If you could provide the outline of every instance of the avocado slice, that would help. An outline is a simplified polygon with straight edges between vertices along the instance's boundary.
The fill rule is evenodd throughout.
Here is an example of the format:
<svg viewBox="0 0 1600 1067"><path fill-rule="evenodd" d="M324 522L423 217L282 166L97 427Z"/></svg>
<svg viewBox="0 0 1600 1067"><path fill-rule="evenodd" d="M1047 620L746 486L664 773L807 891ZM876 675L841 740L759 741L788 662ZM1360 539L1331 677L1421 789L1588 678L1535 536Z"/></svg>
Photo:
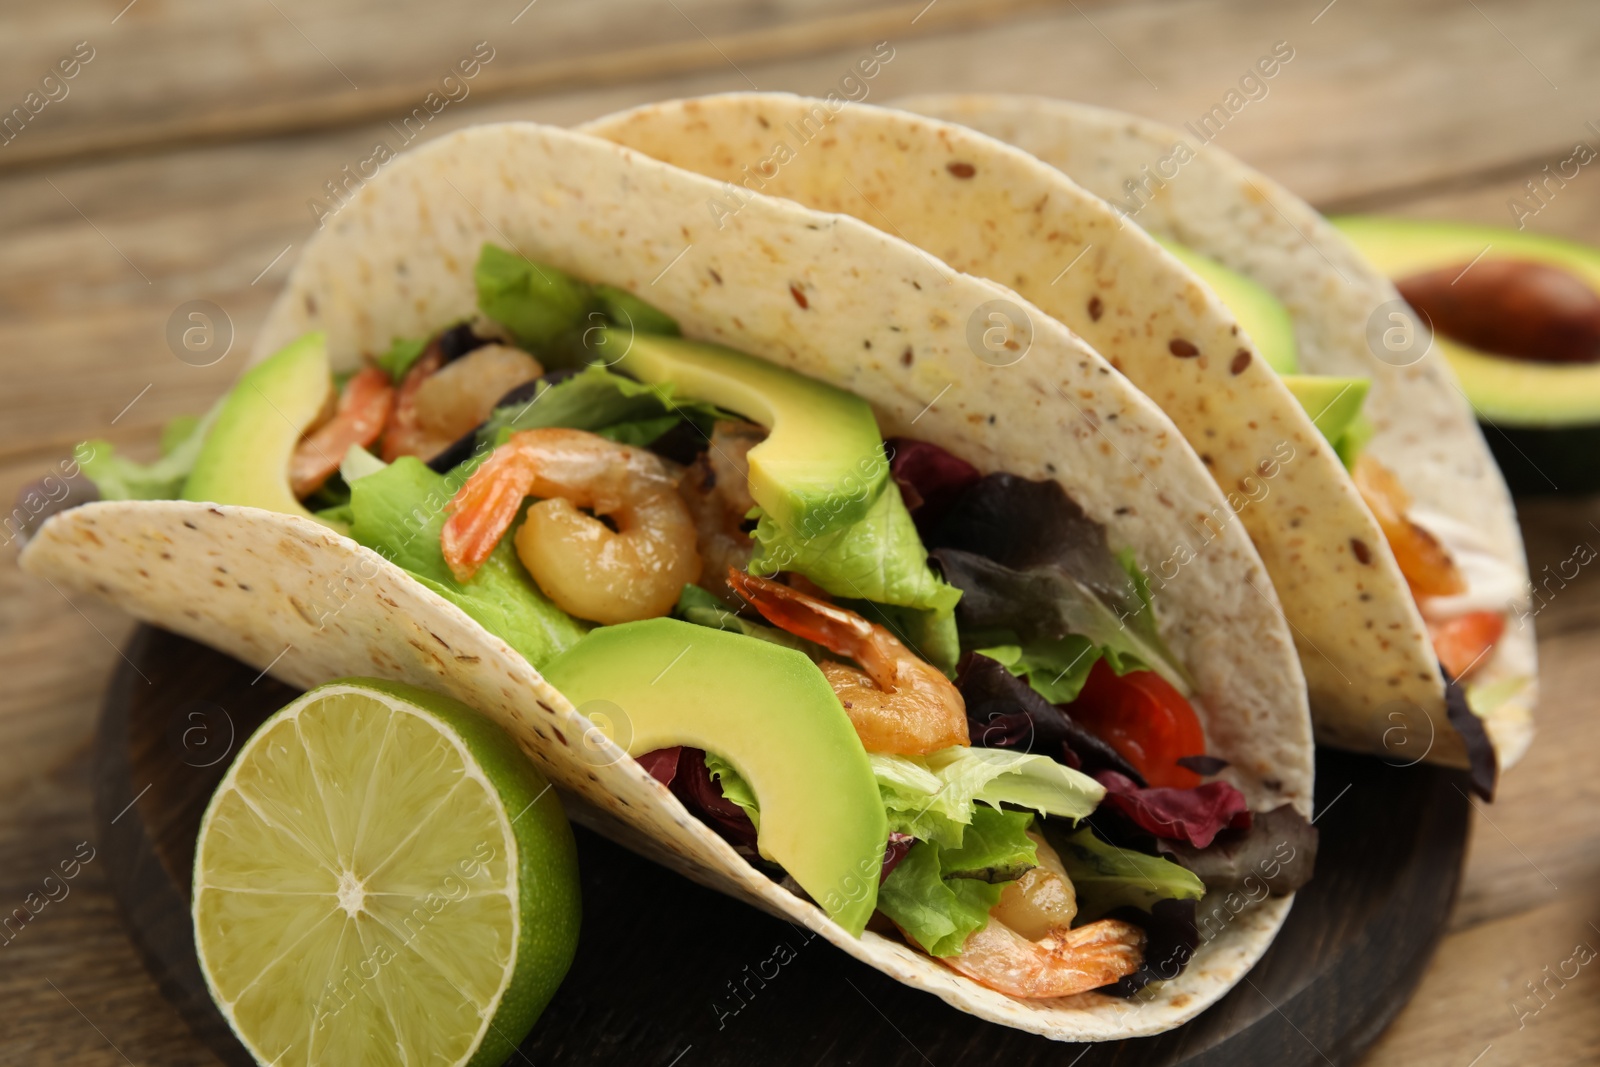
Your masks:
<svg viewBox="0 0 1600 1067"><path fill-rule="evenodd" d="M1293 321L1286 307L1259 283L1177 242L1158 237L1158 242L1211 288L1238 320L1240 326L1269 365L1281 375L1296 374L1299 368Z"/></svg>
<svg viewBox="0 0 1600 1067"><path fill-rule="evenodd" d="M1362 416L1361 409L1370 386L1369 379L1290 374L1284 374L1282 380L1323 435L1334 447L1347 467L1353 464L1357 452L1371 434L1371 427Z"/></svg>
<svg viewBox="0 0 1600 1067"><path fill-rule="evenodd" d="M1481 422L1493 428L1485 436L1513 490L1521 492L1588 492L1600 489L1600 467L1592 459L1600 450L1600 363L1556 363L1506 357L1464 345L1436 332L1434 344L1450 363ZM1379 271L1396 282L1440 268L1499 259L1527 260L1562 269L1600 293L1600 249L1529 231L1442 221L1353 216L1330 220Z"/></svg>
<svg viewBox="0 0 1600 1067"><path fill-rule="evenodd" d="M598 712L601 701L615 724L613 736L633 757L675 744L701 748L727 760L756 793L761 814L758 843L761 853L783 867L835 922L859 937L876 906L879 877L888 830L876 780L860 740L822 672L802 653L776 644L665 617L599 628L544 666L542 674L585 714Z"/></svg>
<svg viewBox="0 0 1600 1067"><path fill-rule="evenodd" d="M598 352L623 352L612 366L650 384L668 383L686 396L737 412L769 429L769 437L748 452L750 493L758 505L782 527L813 537L851 524L866 514L887 483L889 469L881 435L870 407L862 398L790 370L719 345L609 328Z"/></svg>
<svg viewBox="0 0 1600 1067"><path fill-rule="evenodd" d="M291 492L288 471L293 452L305 429L315 421L327 401L333 386L324 333L312 333L301 337L245 372L224 400L181 493L184 500L251 506L316 519Z"/></svg>

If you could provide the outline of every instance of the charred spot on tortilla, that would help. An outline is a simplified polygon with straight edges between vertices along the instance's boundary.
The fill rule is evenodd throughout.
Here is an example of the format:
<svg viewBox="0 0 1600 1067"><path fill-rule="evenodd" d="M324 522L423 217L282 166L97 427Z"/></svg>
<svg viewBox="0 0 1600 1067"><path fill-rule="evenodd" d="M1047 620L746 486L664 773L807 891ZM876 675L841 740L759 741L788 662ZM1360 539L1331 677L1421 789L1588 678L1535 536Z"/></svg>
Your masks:
<svg viewBox="0 0 1600 1067"><path fill-rule="evenodd" d="M801 309L809 309L809 304L807 299L802 291L797 285L791 284L789 290L794 300Z"/></svg>
<svg viewBox="0 0 1600 1067"><path fill-rule="evenodd" d="M1179 358L1193 358L1200 354L1199 348L1187 339L1175 338L1169 342L1168 348L1172 355Z"/></svg>
<svg viewBox="0 0 1600 1067"><path fill-rule="evenodd" d="M974 165L969 162L950 162L946 168L953 176L959 179L970 179L975 175L976 169Z"/></svg>
<svg viewBox="0 0 1600 1067"><path fill-rule="evenodd" d="M1233 375L1241 374L1250 364L1252 360L1252 355L1247 349L1239 349L1230 364L1230 370Z"/></svg>
<svg viewBox="0 0 1600 1067"><path fill-rule="evenodd" d="M1352 553L1359 563L1363 565L1370 565L1372 560L1371 551L1368 545L1362 540L1358 538L1350 538L1350 546Z"/></svg>
<svg viewBox="0 0 1600 1067"><path fill-rule="evenodd" d="M1097 295L1091 297L1088 302L1087 309L1091 320L1098 322L1103 314L1104 307L1102 299Z"/></svg>

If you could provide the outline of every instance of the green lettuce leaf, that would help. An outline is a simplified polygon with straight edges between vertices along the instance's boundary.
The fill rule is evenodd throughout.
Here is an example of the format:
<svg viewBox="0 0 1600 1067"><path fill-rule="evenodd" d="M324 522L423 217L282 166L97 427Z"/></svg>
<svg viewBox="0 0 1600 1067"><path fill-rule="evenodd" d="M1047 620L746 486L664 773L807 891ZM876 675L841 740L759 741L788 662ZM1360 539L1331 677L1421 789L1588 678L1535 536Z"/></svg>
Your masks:
<svg viewBox="0 0 1600 1067"><path fill-rule="evenodd" d="M671 428L682 417L694 422L708 437L713 423L720 418L733 418L715 406L678 397L670 384L644 384L622 376L595 364L558 383L541 382L532 400L496 408L479 433L479 444L496 445L511 433L534 428L559 427L587 430L630 444L644 444Z"/></svg>
<svg viewBox="0 0 1600 1067"><path fill-rule="evenodd" d="M1344 467L1348 470L1353 468L1361 452L1374 436L1376 431L1371 421L1363 414L1358 414L1332 444Z"/></svg>
<svg viewBox="0 0 1600 1067"><path fill-rule="evenodd" d="M978 653L999 661L1013 675L1025 679L1033 689L1053 704L1069 703L1077 698L1093 665L1102 658L1101 650L1085 637L1074 633L1055 639L1040 639L1024 644L1008 644L976 649Z"/></svg>
<svg viewBox="0 0 1600 1067"><path fill-rule="evenodd" d="M465 478L457 472L441 476L413 457L404 457L351 483L351 537L410 572L418 581L453 603L537 667L576 642L589 628L559 609L543 594L514 554L513 535L510 530L473 577L465 583L457 581L443 558L440 542L446 505Z"/></svg>
<svg viewBox="0 0 1600 1067"><path fill-rule="evenodd" d="M921 757L868 752L892 830L955 849L963 847L966 827L971 824L980 801L990 805L1010 804L1048 815L1078 820L1091 814L1104 794L1104 788L1091 778L1044 756L1007 750L953 746Z"/></svg>
<svg viewBox="0 0 1600 1067"><path fill-rule="evenodd" d="M101 500L172 500L180 498L184 483L191 472L204 440L222 405L220 398L203 417L181 416L170 423L163 431L161 441L162 457L149 463L141 463L116 454L114 446L106 440L94 439L81 444L75 454L89 453L89 458L80 461L81 470L95 486Z"/></svg>
<svg viewBox="0 0 1600 1067"><path fill-rule="evenodd" d="M592 287L601 311L609 322L626 330L630 329L645 334L676 336L681 334L679 324L670 316L625 290L608 285L601 284Z"/></svg>
<svg viewBox="0 0 1600 1067"><path fill-rule="evenodd" d="M522 346L538 352L552 345L561 335L585 325L584 317L597 303L588 285L553 267L535 263L510 251L485 243L473 271L479 307L489 318L507 327Z"/></svg>
<svg viewBox="0 0 1600 1067"><path fill-rule="evenodd" d="M1005 885L988 880L995 871L1023 870L1036 864L1036 845L1025 835L1033 816L980 807L974 811L968 844L951 850L925 840L914 845L879 888L878 907L915 943L934 956L949 956L958 953L969 935L987 925L990 910L998 903Z"/></svg>
<svg viewBox="0 0 1600 1067"><path fill-rule="evenodd" d="M537 263L491 244L483 245L474 273L479 308L489 317L507 327L522 345L545 356L566 356L576 362L605 353L597 349L585 351L589 346L607 343L599 327L612 326L639 333L677 335L680 327L671 317L627 291L609 285L590 285L548 264Z"/></svg>
<svg viewBox="0 0 1600 1067"><path fill-rule="evenodd" d="M761 514L754 535L757 550L750 566L751 573L770 574L785 570L798 572L834 596L872 601L884 605L896 605L946 616L952 613L962 592L941 580L929 566L927 553L898 489L891 481L858 521L814 537L802 537L795 530L782 528L770 515Z"/></svg>
<svg viewBox="0 0 1600 1067"><path fill-rule="evenodd" d="M753 826L759 831L760 825L759 803L753 790L729 762L712 752L706 750L704 759L707 771L718 784L724 797L741 808L749 818Z"/></svg>
<svg viewBox="0 0 1600 1067"><path fill-rule="evenodd" d="M960 620L968 634L982 634L988 643L1005 634L1022 648L1045 648L1075 634L1087 640L1121 672L1144 668L1156 670L1182 693L1193 692L1187 674L1159 635L1148 579L1127 554L1116 557L1128 573L1130 599L1113 604L1061 567L1050 563L1016 570L966 550L940 549L934 553L948 579L963 591ZM1068 645L1061 645L1060 654L1068 654Z"/></svg>
<svg viewBox="0 0 1600 1067"><path fill-rule="evenodd" d="M909 851L879 888L878 908L902 929L907 937L932 956L957 955L969 935L987 925L989 912L999 901L1004 886L973 879L944 879L941 875L939 846L920 841Z"/></svg>
<svg viewBox="0 0 1600 1067"><path fill-rule="evenodd" d="M202 417L186 414L173 417L162 428L159 444L160 453L163 457L168 456L188 441L200 427Z"/></svg>
<svg viewBox="0 0 1600 1067"><path fill-rule="evenodd" d="M1093 921L1120 907L1131 906L1148 912L1161 899L1199 899L1205 894L1205 886L1198 876L1183 867L1155 856L1110 845L1098 838L1087 825L1069 833L1048 832L1051 844L1055 846L1077 894L1080 923Z"/></svg>
<svg viewBox="0 0 1600 1067"><path fill-rule="evenodd" d="M395 338L388 351L376 357L375 363L387 373L393 382L397 383L401 381L427 348L428 338L414 339Z"/></svg>
<svg viewBox="0 0 1600 1067"><path fill-rule="evenodd" d="M980 805L974 811L974 816L964 835L962 845L956 849L941 849L941 868L945 877L971 877L993 882L1013 880L1038 864L1036 843L1025 833L1035 818L1028 812L1006 811Z"/></svg>

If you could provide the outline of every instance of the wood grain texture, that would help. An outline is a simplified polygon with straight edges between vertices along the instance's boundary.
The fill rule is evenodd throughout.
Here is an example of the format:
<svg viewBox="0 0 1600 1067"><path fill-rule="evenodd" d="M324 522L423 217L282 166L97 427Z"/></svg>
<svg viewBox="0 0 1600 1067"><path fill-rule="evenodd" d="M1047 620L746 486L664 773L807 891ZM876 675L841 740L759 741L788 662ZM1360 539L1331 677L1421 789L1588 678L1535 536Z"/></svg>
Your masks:
<svg viewBox="0 0 1600 1067"><path fill-rule="evenodd" d="M255 0L225 5L189 0L155 6L147 0L111 23L99 4L59 4L20 33L0 38L0 67L11 72L11 108L37 89L49 103L33 103L0 138L0 171L58 165L104 154L164 150L180 145L302 133L429 108L565 87L635 81L727 64L740 65L834 48L844 41L934 33L1005 18L1045 0L945 0L937 5L903 0L696 0L645 5L629 0L586 0L582 3L488 0L444 5L419 1L328 4L307 0ZM85 57L88 62L58 67L65 57Z"/></svg>
<svg viewBox="0 0 1600 1067"><path fill-rule="evenodd" d="M222 6L140 0L112 27L126 0L79 1L0 10L0 107L11 108L95 19L109 28L92 39L112 48L128 23L140 29L126 76L104 51L0 156L42 137L85 135L72 162L0 177L0 498L6 500L84 437L103 435L148 457L166 417L203 408L235 376L242 347L213 367L197 368L175 359L162 336L170 312L188 299L210 299L227 309L244 344L314 224L305 202L384 134L389 116L298 135L136 155L110 137L121 126L208 110L221 117L262 101L326 99L351 91L290 28L265 29L271 5L255 0L233 34ZM1506 0L1274 4L1261 0L1143 0L1115 5L1081 2L1047 11L1009 10L998 24L960 24L919 39L889 30L735 60L759 87L825 94L872 39L894 41L897 55L871 87L870 101L950 87L1050 93L1142 111L1180 125L1216 103L1250 62L1275 40L1292 41L1297 57L1228 126L1218 142L1326 206L1508 224L1507 196L1582 139L1593 145L1600 16L1583 0L1522 5ZM1545 694L1529 759L1506 778L1495 806L1473 814L1472 845L1451 930L1413 999L1366 1061L1373 1065L1563 1064L1593 1062L1600 994L1590 966L1520 1030L1509 1000L1547 964L1556 967L1591 930L1600 838L1593 754L1600 743L1600 581L1588 569L1537 616ZM131 624L88 601L75 606L14 570L9 547L0 556L0 908L16 905L91 836L89 746L98 705ZM95 860L0 956L0 1064L214 1064L150 982L125 936ZM440 114L438 132L476 120L523 117L566 124L660 97L749 87L742 75L703 44L693 70L620 65L613 58L653 40L666 4L613 0L614 17L586 39L613 57L599 84L572 70L537 95L477 96ZM363 6L277 2L298 21L302 9L354 29L332 43L379 85L423 86L473 32L416 33L402 16L339 22ZM1572 500L1521 504L1533 572L1568 558L1578 538L1600 546L1600 502ZM1600 244L1600 171L1588 166L1528 226ZM715 36L810 25L800 4L729 5L744 14L711 28L707 7L675 2ZM521 21L593 6L542 0ZM829 19L882 10L875 4L812 7ZM566 37L563 54L594 56Z"/></svg>
<svg viewBox="0 0 1600 1067"><path fill-rule="evenodd" d="M659 1050L697 1046L702 1064L810 1064L839 1047L863 1062L910 1065L936 1049L947 1062L1059 1063L1064 1047L958 1013L832 950L785 923L731 903L586 832L579 833L586 920L576 967L521 1050L528 1061L597 1064L639 1063ZM1403 1003L1441 931L1457 882L1469 811L1464 773L1393 766L1368 758L1326 751L1319 761L1320 844L1315 875L1271 949L1240 986L1195 1021L1157 1038L1071 1050L1081 1066L1168 1067L1247 1062L1299 1065L1352 1064ZM211 1002L196 962L188 909L195 832L233 747L296 694L237 661L172 634L141 627L126 649L128 660L109 689L95 748L97 828L108 843L103 865L137 944L168 998L224 1062L249 1066ZM591 1041L594 1031L615 1032L610 1018L586 1018L586 1005L652 1005L635 1026L602 1044ZM1214 899L1201 903L1213 925L1227 920L1226 905ZM630 966L641 944L650 944L653 967ZM799 962L770 962L778 944L788 944ZM1374 842L1368 829L1380 819L1388 831ZM760 1024L745 1016L746 1008L760 1009Z"/></svg>

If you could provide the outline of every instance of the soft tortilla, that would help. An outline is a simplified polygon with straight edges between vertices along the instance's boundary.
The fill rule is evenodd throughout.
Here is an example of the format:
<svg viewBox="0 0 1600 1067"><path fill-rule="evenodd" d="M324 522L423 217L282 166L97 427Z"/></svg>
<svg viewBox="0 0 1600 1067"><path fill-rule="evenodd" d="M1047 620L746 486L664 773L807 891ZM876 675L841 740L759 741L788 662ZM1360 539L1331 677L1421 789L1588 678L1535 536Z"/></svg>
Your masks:
<svg viewBox="0 0 1600 1067"><path fill-rule="evenodd" d="M1179 131L1121 112L1047 99L1003 96L926 96L902 102L908 109L963 123L1026 150L1111 202L1152 233L1171 238L1255 280L1280 300L1293 316L1301 364L1308 373L1367 376L1373 383L1364 410L1378 432L1367 448L1400 477L1425 520L1464 532L1521 594L1501 642L1472 676L1466 695L1485 726L1501 768L1520 760L1531 741L1537 690L1535 638L1527 597L1527 563L1513 503L1467 400L1447 362L1436 349L1405 365L1410 355L1380 359L1376 339L1391 322L1388 313L1403 307L1398 291L1315 210L1280 185L1212 145L1199 146ZM1412 710L1419 707L1431 718L1429 761L1457 762L1442 756L1453 735L1439 715L1443 682L1430 648L1424 665L1414 639L1396 640L1395 651L1413 657L1416 677L1429 673L1428 686L1393 689L1375 709L1346 708L1313 699L1319 739L1346 747L1371 748L1395 762L1410 764L1427 742ZM1295 592L1278 585L1292 618Z"/></svg>
<svg viewBox="0 0 1600 1067"><path fill-rule="evenodd" d="M1002 287L959 274L865 225L775 199L755 198L719 229L705 211L719 185L600 140L530 123L469 128L399 158L340 211L307 250L262 332L258 354L312 329L326 329L335 365L349 369L399 336L419 336L474 311L473 264L483 241L498 242L589 279L627 287L678 319L688 336L722 342L853 390L871 402L884 429L932 438L986 469L1057 479L1120 546L1152 561L1191 541L1196 560L1163 589L1157 605L1166 642L1193 675L1211 752L1232 762L1227 774L1258 811L1286 802L1310 814L1313 753L1302 676L1261 562L1237 526L1201 544L1190 524L1225 504L1197 458L1158 409L1067 330ZM1020 1002L980 987L900 943L869 933L857 940L755 870L604 736L507 645L379 555L309 520L249 508L181 502L101 502L54 516L21 554L23 567L306 686L356 672L403 680L455 695L501 723L598 828L689 877L815 930L859 959L976 1016L1063 1040L1102 1040L1162 1032L1195 1015L1227 991L1264 951L1289 910L1289 899L1271 899L1235 917L1221 908L1221 932L1203 945L1183 975L1130 1002L1091 993L1059 1001ZM965 336L971 310L992 300L1007 300L1033 321L1030 356L1002 369L975 358ZM940 396L955 381L982 384Z"/></svg>
<svg viewBox="0 0 1600 1067"><path fill-rule="evenodd" d="M1467 767L1468 750L1446 717L1442 680L1421 615L1379 529L1332 449L1218 299L1147 234L1048 163L964 127L899 111L777 94L739 93L648 105L597 120L583 128L661 159L730 183L713 214L734 210L747 190L791 198L814 208L842 212L909 240L960 269L1008 284L1090 342L1167 412L1202 456L1257 546L1278 590L1300 652L1322 741L1414 763L1425 745L1408 731L1429 734L1428 760ZM1212 525L1232 522L1232 510L1216 515Z"/></svg>

